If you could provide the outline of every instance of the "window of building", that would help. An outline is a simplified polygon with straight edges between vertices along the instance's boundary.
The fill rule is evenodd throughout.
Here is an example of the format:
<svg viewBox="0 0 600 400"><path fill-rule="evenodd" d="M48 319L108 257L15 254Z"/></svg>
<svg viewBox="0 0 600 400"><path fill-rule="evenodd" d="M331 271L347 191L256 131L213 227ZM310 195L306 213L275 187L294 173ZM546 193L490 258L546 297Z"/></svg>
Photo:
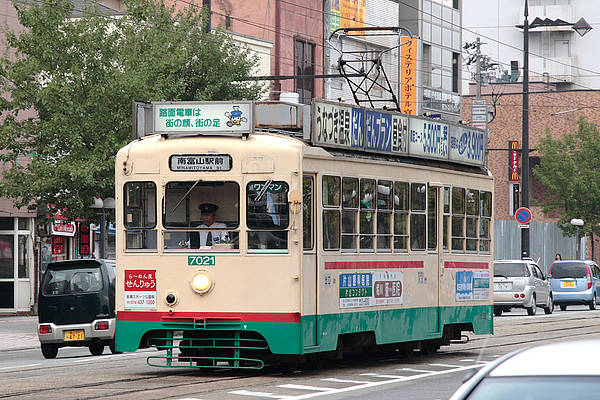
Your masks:
<svg viewBox="0 0 600 400"><path fill-rule="evenodd" d="M357 218L359 206L359 178L345 177L342 180L342 249L348 251L356 251L357 247L357 239L358 235L357 226Z"/></svg>
<svg viewBox="0 0 600 400"><path fill-rule="evenodd" d="M431 46L427 44L423 44L423 52L422 57L423 61L422 72L423 70L422 78L422 82L423 86L427 87L431 86Z"/></svg>
<svg viewBox="0 0 600 400"><path fill-rule="evenodd" d="M457 53L452 52L452 92L457 93L459 92L459 88L460 66L460 55Z"/></svg>
<svg viewBox="0 0 600 400"><path fill-rule="evenodd" d="M314 44L303 41L297 40L295 42L295 67L296 75L303 76L314 75L315 71L314 64ZM304 104L310 104L313 96L314 88L314 80L312 77L302 78L296 79L296 91L299 95L299 101Z"/></svg>
<svg viewBox="0 0 600 400"><path fill-rule="evenodd" d="M323 227L323 250L339 250L340 246L340 177L336 176L329 176L325 175L322 179Z"/></svg>

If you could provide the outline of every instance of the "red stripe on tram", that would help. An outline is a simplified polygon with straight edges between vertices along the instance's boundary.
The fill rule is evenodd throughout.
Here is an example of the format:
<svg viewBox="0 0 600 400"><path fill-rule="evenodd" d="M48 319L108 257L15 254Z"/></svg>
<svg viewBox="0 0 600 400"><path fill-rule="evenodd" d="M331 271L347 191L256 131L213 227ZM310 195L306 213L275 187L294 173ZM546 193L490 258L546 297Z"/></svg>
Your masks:
<svg viewBox="0 0 600 400"><path fill-rule="evenodd" d="M489 269L489 264L487 263L471 262L444 262L444 267L446 268L463 269Z"/></svg>
<svg viewBox="0 0 600 400"><path fill-rule="evenodd" d="M199 313L193 312L176 312L172 313L166 312L136 311L119 311L117 314L117 320L124 321L141 321L182 322L190 322L196 320L209 320L212 322L266 322L291 323L299 323L301 319L300 313L255 313L203 312Z"/></svg>
<svg viewBox="0 0 600 400"><path fill-rule="evenodd" d="M325 270L350 269L386 269L409 268L424 268L424 261L354 261L350 262L325 262Z"/></svg>

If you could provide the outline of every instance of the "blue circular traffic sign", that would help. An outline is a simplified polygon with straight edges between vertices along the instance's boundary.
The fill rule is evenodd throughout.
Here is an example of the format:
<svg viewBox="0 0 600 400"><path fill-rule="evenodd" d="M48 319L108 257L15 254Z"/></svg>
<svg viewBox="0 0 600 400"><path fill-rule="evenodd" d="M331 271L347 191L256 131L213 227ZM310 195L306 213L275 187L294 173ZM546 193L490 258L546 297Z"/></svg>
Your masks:
<svg viewBox="0 0 600 400"><path fill-rule="evenodd" d="M515 218L519 223L523 224L527 224L531 221L532 215L530 209L523 207L522 207L517 210L515 214Z"/></svg>

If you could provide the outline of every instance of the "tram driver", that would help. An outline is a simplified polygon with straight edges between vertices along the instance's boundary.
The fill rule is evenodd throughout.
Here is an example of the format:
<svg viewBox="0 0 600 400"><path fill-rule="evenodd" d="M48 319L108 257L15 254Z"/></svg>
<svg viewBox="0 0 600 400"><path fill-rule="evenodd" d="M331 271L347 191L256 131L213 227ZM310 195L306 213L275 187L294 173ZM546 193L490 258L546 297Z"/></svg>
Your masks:
<svg viewBox="0 0 600 400"><path fill-rule="evenodd" d="M215 222L216 218L216 211L220 208L216 205L211 203L204 203L199 206L201 213L202 224L196 227L202 230L190 236L190 248L206 247L210 247L216 244L227 241L227 232L220 230L209 230L209 228L217 229L226 228L226 224L219 222Z"/></svg>

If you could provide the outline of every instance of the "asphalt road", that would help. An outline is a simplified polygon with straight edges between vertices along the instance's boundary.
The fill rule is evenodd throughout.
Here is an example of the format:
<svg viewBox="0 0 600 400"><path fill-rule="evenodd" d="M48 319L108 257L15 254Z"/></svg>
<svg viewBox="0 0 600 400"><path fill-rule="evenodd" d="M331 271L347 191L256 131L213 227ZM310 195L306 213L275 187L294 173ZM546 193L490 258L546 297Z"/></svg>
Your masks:
<svg viewBox="0 0 600 400"><path fill-rule="evenodd" d="M591 311L582 306L571 307L566 312L556 311L551 315L527 316L525 310L515 310L495 318L495 335L479 337L471 335L468 343L443 347L437 354L426 356L415 354L407 358L393 357L382 358L358 357L319 369L297 371L289 373L273 370L265 370L259 373L232 371L213 372L189 369L162 369L147 366L145 360L149 351L112 355L107 347L103 356L91 356L86 348L60 348L57 360L44 360L38 348L0 351L0 398L39 399L157 399L246 400L270 398L279 399L380 399L425 400L448 399L468 372L478 368L513 350L541 343L600 337L600 311Z"/></svg>

